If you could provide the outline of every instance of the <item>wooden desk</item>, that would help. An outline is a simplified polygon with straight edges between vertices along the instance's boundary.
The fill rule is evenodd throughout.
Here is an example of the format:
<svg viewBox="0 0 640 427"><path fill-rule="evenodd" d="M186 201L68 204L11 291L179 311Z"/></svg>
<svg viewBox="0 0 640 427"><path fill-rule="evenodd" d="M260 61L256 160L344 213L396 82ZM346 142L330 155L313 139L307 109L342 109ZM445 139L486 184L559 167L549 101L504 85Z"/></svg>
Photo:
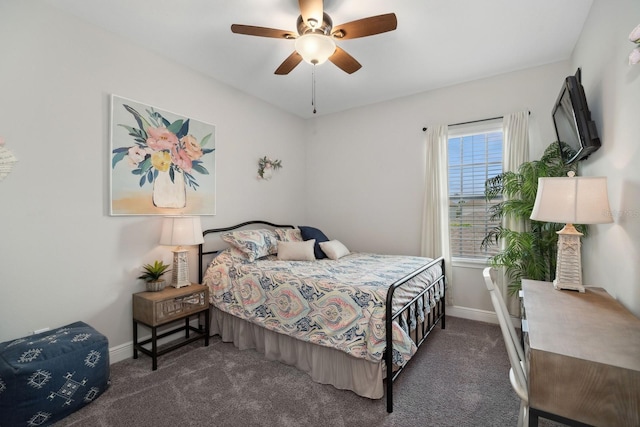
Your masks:
<svg viewBox="0 0 640 427"><path fill-rule="evenodd" d="M529 330L525 345L528 370L530 417L530 425L537 425L537 417L551 414L580 423L598 426L640 426L640 321L601 288L587 288L585 293L555 290L550 282L522 280L524 308Z"/></svg>

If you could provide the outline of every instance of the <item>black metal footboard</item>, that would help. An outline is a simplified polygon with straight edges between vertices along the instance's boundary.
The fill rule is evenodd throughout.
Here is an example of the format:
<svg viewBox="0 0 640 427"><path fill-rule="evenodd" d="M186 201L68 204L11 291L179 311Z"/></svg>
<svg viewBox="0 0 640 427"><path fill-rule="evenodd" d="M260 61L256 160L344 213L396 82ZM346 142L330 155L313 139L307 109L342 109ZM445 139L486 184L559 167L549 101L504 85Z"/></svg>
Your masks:
<svg viewBox="0 0 640 427"><path fill-rule="evenodd" d="M386 374L386 387L387 413L393 412L393 383L406 364L400 367L394 372L393 367L393 351L392 324L397 318L406 314L408 318L412 306L415 319L415 329L409 333L417 347L421 346L433 328L440 322L441 328L445 329L445 294L446 290L444 258L440 257L402 278L391 285L387 294L386 305L386 348L385 352ZM395 290L415 277L437 264L441 264L441 275L410 301L393 314L393 301ZM430 307L429 300L433 292L438 292L438 284L442 284L442 294L436 303L435 307L431 308L422 322L419 315L419 305L421 300L423 307Z"/></svg>

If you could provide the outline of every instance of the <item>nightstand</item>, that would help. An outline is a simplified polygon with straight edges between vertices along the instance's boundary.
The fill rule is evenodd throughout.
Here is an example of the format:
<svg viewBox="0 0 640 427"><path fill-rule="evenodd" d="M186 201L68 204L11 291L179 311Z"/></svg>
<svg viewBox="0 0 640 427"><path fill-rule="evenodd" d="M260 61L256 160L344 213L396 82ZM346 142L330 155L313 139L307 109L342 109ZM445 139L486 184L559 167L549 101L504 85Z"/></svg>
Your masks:
<svg viewBox="0 0 640 427"><path fill-rule="evenodd" d="M133 294L133 335L134 359L138 359L138 351L152 357L152 369L157 370L157 357L197 340L204 339L204 345L209 346L210 321L209 316L209 288L203 285L194 284L180 288L168 287L158 292L142 292ZM185 337L164 345L158 348L157 340L181 331L185 332ZM138 342L138 323L151 328L151 338ZM200 323L197 328L190 325L190 316L197 316L199 321L199 313L204 313L205 320L204 329ZM179 321L185 322L180 326L158 334L158 327ZM143 347L150 343L152 348Z"/></svg>

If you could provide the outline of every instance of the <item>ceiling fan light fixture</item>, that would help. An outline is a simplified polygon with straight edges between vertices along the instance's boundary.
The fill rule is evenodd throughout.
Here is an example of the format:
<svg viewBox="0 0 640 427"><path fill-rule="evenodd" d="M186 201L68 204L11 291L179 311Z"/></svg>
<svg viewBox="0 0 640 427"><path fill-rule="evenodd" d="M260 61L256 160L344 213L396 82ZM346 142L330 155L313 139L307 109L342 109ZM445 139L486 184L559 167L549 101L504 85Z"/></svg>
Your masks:
<svg viewBox="0 0 640 427"><path fill-rule="evenodd" d="M297 38L295 44L295 49L302 57L304 61L310 64L320 65L326 61L336 50L336 45L330 36L312 33L307 33Z"/></svg>

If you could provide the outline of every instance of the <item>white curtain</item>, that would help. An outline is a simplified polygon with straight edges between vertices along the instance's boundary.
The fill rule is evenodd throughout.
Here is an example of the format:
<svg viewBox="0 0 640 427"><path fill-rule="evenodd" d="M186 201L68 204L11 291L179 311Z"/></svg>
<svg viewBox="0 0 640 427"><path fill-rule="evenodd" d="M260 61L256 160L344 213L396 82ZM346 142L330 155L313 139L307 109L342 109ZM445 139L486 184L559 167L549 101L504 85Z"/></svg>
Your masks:
<svg viewBox="0 0 640 427"><path fill-rule="evenodd" d="M522 163L529 161L529 111L523 111L510 114L504 116L503 121L503 136L504 140L503 159L503 170L516 172ZM498 281L500 289L507 305L510 313L515 315L519 315L519 307L517 296L510 296L508 293L508 282L505 277L505 271L501 268L501 273ZM525 231L526 225L525 221L507 217L503 219L503 227L517 231ZM503 242L500 249L504 249Z"/></svg>
<svg viewBox="0 0 640 427"><path fill-rule="evenodd" d="M426 131L426 166L421 247L421 255L430 258L444 257L445 263L447 290L447 296L446 301L449 306L453 304L451 288L451 262L449 238L448 161L448 126L443 125L429 127Z"/></svg>

